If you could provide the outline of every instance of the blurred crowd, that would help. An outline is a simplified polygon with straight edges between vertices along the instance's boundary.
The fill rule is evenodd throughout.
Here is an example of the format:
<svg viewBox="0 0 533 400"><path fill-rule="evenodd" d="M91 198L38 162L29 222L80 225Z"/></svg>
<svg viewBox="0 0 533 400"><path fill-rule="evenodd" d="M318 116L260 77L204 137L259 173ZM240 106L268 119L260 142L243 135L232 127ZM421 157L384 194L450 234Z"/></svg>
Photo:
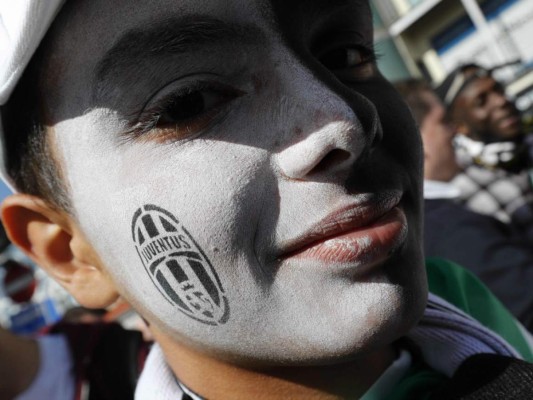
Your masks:
<svg viewBox="0 0 533 400"><path fill-rule="evenodd" d="M533 198L532 177L533 133L513 101L506 95L505 86L494 77L495 68L490 69L476 64L466 64L454 69L438 87L422 80L413 79L395 83L396 87L410 108L419 127L424 149L425 257L442 257L462 265L478 276L514 314L529 331L533 331L533 291L528 287L533 278Z"/></svg>
<svg viewBox="0 0 533 400"><path fill-rule="evenodd" d="M39 399L74 399L97 400L133 399L136 384L153 340L147 325L125 302L120 301L108 309L90 309L79 306L71 296L9 242L4 230L0 223L0 317L0 399L34 400Z"/></svg>

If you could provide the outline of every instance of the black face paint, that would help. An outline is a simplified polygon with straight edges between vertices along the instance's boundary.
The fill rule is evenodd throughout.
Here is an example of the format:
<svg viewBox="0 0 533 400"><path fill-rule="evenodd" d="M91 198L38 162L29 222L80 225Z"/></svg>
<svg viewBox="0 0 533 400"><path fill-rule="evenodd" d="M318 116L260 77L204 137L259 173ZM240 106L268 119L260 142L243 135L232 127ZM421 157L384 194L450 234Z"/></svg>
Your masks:
<svg viewBox="0 0 533 400"><path fill-rule="evenodd" d="M224 324L229 318L229 305L219 278L216 272L206 255L183 225L169 212L154 205L144 205L135 212L132 222L132 233L135 247L144 267L155 285L164 297L186 315L200 322L211 325L217 325Z"/></svg>

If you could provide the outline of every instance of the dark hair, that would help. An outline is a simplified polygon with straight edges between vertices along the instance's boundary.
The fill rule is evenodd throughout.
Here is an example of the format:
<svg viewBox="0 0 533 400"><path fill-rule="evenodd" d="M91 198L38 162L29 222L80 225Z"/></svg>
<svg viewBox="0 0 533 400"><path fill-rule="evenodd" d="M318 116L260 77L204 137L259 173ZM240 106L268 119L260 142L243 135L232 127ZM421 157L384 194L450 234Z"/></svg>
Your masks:
<svg viewBox="0 0 533 400"><path fill-rule="evenodd" d="M433 92L432 88L426 81L419 79L407 79L407 80L396 82L394 85L397 90L409 107L418 125L420 125L429 112L431 108L430 104L423 98L422 93L427 92Z"/></svg>
<svg viewBox="0 0 533 400"><path fill-rule="evenodd" d="M7 169L9 175L13 180L17 189L21 192L40 197L54 208L70 211L70 200L62 178L60 169L54 156L49 136L43 123L41 100L45 97L41 95L40 84L40 69L43 58L41 47L33 57L14 90L8 102L1 110L1 114L4 131Z"/></svg>
<svg viewBox="0 0 533 400"><path fill-rule="evenodd" d="M449 110L453 109L455 101L466 88L469 84L482 77L491 76L492 70L473 63L470 63L461 65L456 68L436 87L435 92L437 95Z"/></svg>

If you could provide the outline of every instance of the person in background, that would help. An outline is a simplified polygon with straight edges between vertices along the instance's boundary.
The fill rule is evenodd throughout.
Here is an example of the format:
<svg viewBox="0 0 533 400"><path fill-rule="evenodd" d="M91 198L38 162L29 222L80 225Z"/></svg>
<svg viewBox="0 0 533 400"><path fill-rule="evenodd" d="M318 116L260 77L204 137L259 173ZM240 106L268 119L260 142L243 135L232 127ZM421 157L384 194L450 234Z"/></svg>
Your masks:
<svg viewBox="0 0 533 400"><path fill-rule="evenodd" d="M531 161L529 143L520 114L515 105L506 95L503 85L493 77L492 71L475 64L468 64L455 68L435 90L447 109L449 117L456 127L458 134L455 139L457 159L461 167L461 171L454 179L453 184L460 189L460 199L466 206L474 211L495 217L521 231L526 239L533 242L533 193L530 174Z"/></svg>
<svg viewBox="0 0 533 400"><path fill-rule="evenodd" d="M480 278L513 313L529 331L533 331L533 292L525 282L533 282L533 248L520 231L492 217L471 211L458 202L459 191L451 182L460 169L455 157L453 142L455 131L447 116L446 109L431 87L425 81L413 79L395 83L396 87L407 103L419 127L424 149L424 197L425 209L424 248L426 257L443 257L466 267Z"/></svg>
<svg viewBox="0 0 533 400"><path fill-rule="evenodd" d="M40 400L44 399L63 400L126 400L134 398L134 390L150 345L143 340L143 332L125 329L117 323L104 321L105 310L74 307L67 311L60 322L50 327L39 335L28 337L17 335L0 326L0 400Z"/></svg>
<svg viewBox="0 0 533 400"><path fill-rule="evenodd" d="M4 328L0 326L0 377L0 399L7 400L15 399L20 394L30 387L38 373L40 367L39 363L42 352L39 347L39 343L31 338L27 338L16 335ZM68 400L73 399L73 391L69 391L69 388L64 389L64 380L63 376L66 376L67 386L71 386L71 378L67 371L64 375L65 366L68 371L69 360L62 360L58 357L59 364L57 369L50 371L57 374L54 378L54 384L61 385L61 388L56 387L53 393L55 396L61 390L66 391L68 397L60 396L60 400ZM46 390L41 393L46 396L48 394Z"/></svg>
<svg viewBox="0 0 533 400"><path fill-rule="evenodd" d="M9 58L0 96L5 157L0 165L17 193L3 201L2 218L11 239L87 307L104 308L123 297L149 324L155 339L135 392L136 399L399 399L456 398L472 392L492 393L506 387L508 396L532 398L533 368L529 336L486 288L466 270L440 260L425 264L422 249L422 152L417 128L402 99L377 69L373 47L372 13L368 1L188 0L127 0L50 2L30 2L6 39L24 37ZM18 60L29 60L49 25L47 33L25 70Z"/></svg>

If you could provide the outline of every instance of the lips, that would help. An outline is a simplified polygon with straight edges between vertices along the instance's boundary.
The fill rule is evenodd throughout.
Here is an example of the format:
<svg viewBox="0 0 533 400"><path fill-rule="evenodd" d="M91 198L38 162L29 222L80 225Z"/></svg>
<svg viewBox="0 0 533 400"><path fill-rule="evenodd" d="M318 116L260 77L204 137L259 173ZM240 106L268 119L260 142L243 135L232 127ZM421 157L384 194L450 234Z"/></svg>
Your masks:
<svg viewBox="0 0 533 400"><path fill-rule="evenodd" d="M520 118L514 115L510 115L512 116L508 116L500 120L500 125L502 129L504 129L510 127L515 126L520 124Z"/></svg>
<svg viewBox="0 0 533 400"><path fill-rule="evenodd" d="M391 256L405 241L407 234L407 223L405 214L399 205L399 196L393 196L384 201L370 202L347 207L331 214L296 239L291 241L284 247L285 251L279 259L303 259L319 261L327 263L349 263L354 266L371 266L381 263Z"/></svg>
<svg viewBox="0 0 533 400"><path fill-rule="evenodd" d="M508 102L505 106L499 109L495 110L493 116L492 116L494 123L499 125L503 129L507 128L507 127L520 124L521 122L520 112Z"/></svg>

